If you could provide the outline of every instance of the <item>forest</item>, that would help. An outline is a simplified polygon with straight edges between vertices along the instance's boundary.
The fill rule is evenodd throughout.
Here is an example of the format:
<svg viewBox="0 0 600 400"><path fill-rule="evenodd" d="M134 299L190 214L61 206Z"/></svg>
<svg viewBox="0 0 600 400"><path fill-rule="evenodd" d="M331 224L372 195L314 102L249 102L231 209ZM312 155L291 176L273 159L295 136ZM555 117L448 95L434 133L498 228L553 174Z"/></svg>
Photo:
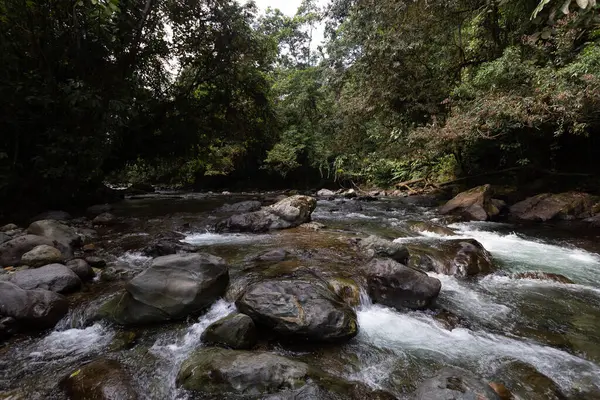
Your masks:
<svg viewBox="0 0 600 400"><path fill-rule="evenodd" d="M52 0L44 1L0 0L0 200L6 209L41 203L52 206L91 201L102 182L141 182L197 188L302 187L347 183L389 187L398 182L424 178L433 183L516 168L529 168L554 173L595 175L600 169L600 22L597 0L332 0L323 8L313 0L304 0L293 18L273 8L261 14L253 2L243 4L234 0ZM318 46L312 34L318 25L325 25L325 41Z"/></svg>

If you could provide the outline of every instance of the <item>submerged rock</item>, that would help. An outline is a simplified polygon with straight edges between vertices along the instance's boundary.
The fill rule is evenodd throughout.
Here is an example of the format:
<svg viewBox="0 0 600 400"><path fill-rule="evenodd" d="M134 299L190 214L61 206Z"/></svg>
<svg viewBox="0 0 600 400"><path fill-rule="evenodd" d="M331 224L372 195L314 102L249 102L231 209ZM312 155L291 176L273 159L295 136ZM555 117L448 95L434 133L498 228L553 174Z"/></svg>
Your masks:
<svg viewBox="0 0 600 400"><path fill-rule="evenodd" d="M252 200L229 204L225 204L216 211L223 212L231 212L244 213L257 211L261 209L262 205L261 201Z"/></svg>
<svg viewBox="0 0 600 400"><path fill-rule="evenodd" d="M32 223L28 228L28 233L34 235L45 237L57 243L57 247L67 257L72 255L74 248L80 247L82 244L82 239L73 228L66 225L58 221L52 220L40 220Z"/></svg>
<svg viewBox="0 0 600 400"><path fill-rule="evenodd" d="M251 285L236 302L238 309L243 313L250 316L256 324L271 330L280 336L301 338L313 341L340 341L350 339L358 333L357 317L355 311L334 294L326 283L317 278L306 276L265 280Z"/></svg>
<svg viewBox="0 0 600 400"><path fill-rule="evenodd" d="M405 263L409 256L408 249L403 245L373 235L359 241L359 247L365 252L367 256L372 258L377 257L386 258L390 258L401 263Z"/></svg>
<svg viewBox="0 0 600 400"><path fill-rule="evenodd" d="M69 307L66 298L56 293L46 290L25 290L12 283L0 281L0 315L13 318L20 326L33 329L44 329L54 327L58 321L66 315Z"/></svg>
<svg viewBox="0 0 600 400"><path fill-rule="evenodd" d="M412 221L408 223L410 231L420 233L425 232L429 232L445 236L455 236L457 232L447 227L430 222L422 221Z"/></svg>
<svg viewBox="0 0 600 400"><path fill-rule="evenodd" d="M224 293L229 280L228 267L223 259L204 253L195 253L191 254L179 254L160 257L154 259L151 266L133 279L127 284L125 293L117 296L102 306L99 314L116 322L125 325L153 323L180 319L197 314L209 306Z"/></svg>
<svg viewBox="0 0 600 400"><path fill-rule="evenodd" d="M423 382L416 391L414 397L415 400L440 400L444 399L461 400L501 400L500 396L491 388L489 384L467 371L461 369L448 367L443 369L434 377Z"/></svg>
<svg viewBox="0 0 600 400"><path fill-rule="evenodd" d="M24 254L32 250L36 247L42 245L53 246L54 242L47 238L36 235L25 235L10 240L4 243L0 244L0 266L13 266L18 265L23 255Z"/></svg>
<svg viewBox="0 0 600 400"><path fill-rule="evenodd" d="M63 254L57 249L51 246L45 245L37 246L28 252L23 255L20 263L35 268L45 265L55 263L60 263L64 261Z"/></svg>
<svg viewBox="0 0 600 400"><path fill-rule="evenodd" d="M485 185L476 187L464 192L460 193L439 209L440 213L445 214L453 214L462 216L470 220L476 220L483 221L492 219L500 214L500 209L501 203L492 199L493 193L491 185L487 184Z"/></svg>
<svg viewBox="0 0 600 400"><path fill-rule="evenodd" d="M8 277L7 281L27 290L36 289L44 289L59 293L68 293L78 290L81 286L81 280L72 270L61 264L50 264L36 269L30 269L18 271Z"/></svg>
<svg viewBox="0 0 600 400"><path fill-rule="evenodd" d="M519 361L511 361L501 366L494 374L494 380L501 382L519 399L536 400L562 400L566 399L559 386L551 379L538 371L532 365Z"/></svg>
<svg viewBox="0 0 600 400"><path fill-rule="evenodd" d="M420 244L412 243L407 245L409 254L410 254L407 265L413 268L428 272L435 272L440 274L451 275L458 277L468 277L478 275L484 275L494 272L496 268L493 262L491 254L478 242L473 239L455 239L451 240L446 240L435 243Z"/></svg>
<svg viewBox="0 0 600 400"><path fill-rule="evenodd" d="M216 231L249 232L262 232L295 227L310 221L310 217L316 206L316 200L312 197L297 195L282 200L270 206L254 212L235 215L215 225Z"/></svg>
<svg viewBox="0 0 600 400"><path fill-rule="evenodd" d="M531 272L525 272L512 274L510 278L517 279L527 279L544 280L548 280L560 283L569 284L573 284L574 282L568 278L562 275L558 274L544 272L538 271L533 271Z"/></svg>
<svg viewBox="0 0 600 400"><path fill-rule="evenodd" d="M438 295L441 289L441 283L438 279L430 277L426 274L420 271L410 268L391 259L374 259L364 268L364 272L367 278L368 293L374 302L380 303L400 310L405 309L422 309L428 307L435 299Z"/></svg>
<svg viewBox="0 0 600 400"><path fill-rule="evenodd" d="M61 388L66 392L70 399L83 400L134 400L138 398L131 384L131 378L118 361L107 359L100 359L82 366L63 379L60 384Z"/></svg>
<svg viewBox="0 0 600 400"><path fill-rule="evenodd" d="M250 349L256 345L257 341L257 333L255 325L253 321L249 316L243 314L235 313L222 318L208 326L201 336L202 343L240 350L246 349Z"/></svg>
<svg viewBox="0 0 600 400"><path fill-rule="evenodd" d="M105 212L95 217L92 222L95 225L100 225L107 226L114 225L118 222L115 216L109 212Z"/></svg>
<svg viewBox="0 0 600 400"><path fill-rule="evenodd" d="M288 389L294 389L304 386L310 378L309 374L310 368L307 364L280 356L264 352L252 352L236 350L228 350L216 348L201 348L193 353L183 364L177 376L177 384L186 389L200 392L211 395L216 395L226 393L235 393L250 396L257 396L282 391Z"/></svg>
<svg viewBox="0 0 600 400"><path fill-rule="evenodd" d="M563 220L570 220L590 217L597 212L599 198L586 193L576 192L567 192L558 194L545 193L534 196L517 203L510 207L510 215L518 219L536 221Z"/></svg>

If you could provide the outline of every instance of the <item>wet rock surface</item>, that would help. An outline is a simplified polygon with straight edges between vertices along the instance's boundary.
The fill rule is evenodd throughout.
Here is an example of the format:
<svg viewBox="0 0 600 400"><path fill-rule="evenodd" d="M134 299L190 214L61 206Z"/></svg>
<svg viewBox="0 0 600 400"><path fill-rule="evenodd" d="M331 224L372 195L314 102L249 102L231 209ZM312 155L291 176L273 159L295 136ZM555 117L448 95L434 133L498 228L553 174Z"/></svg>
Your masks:
<svg viewBox="0 0 600 400"><path fill-rule="evenodd" d="M139 398L131 384L129 375L117 361L108 359L100 359L82 366L74 371L68 376L61 381L61 387L70 399L79 400L135 400Z"/></svg>
<svg viewBox="0 0 600 400"><path fill-rule="evenodd" d="M469 220L484 221L492 219L498 216L501 211L502 204L499 200L492 199L493 191L491 185L482 185L460 193L439 209L441 214L453 214L461 216Z"/></svg>
<svg viewBox="0 0 600 400"><path fill-rule="evenodd" d="M243 314L235 313L219 320L211 324L203 333L201 337L202 342L208 345L212 345L239 350L250 349L255 346L258 340L258 334L254 323L251 318Z"/></svg>
<svg viewBox="0 0 600 400"><path fill-rule="evenodd" d="M18 271L8 276L7 281L27 290L36 289L43 289L58 293L70 293L78 290L81 286L81 280L72 270L61 264L52 264L37 268Z"/></svg>

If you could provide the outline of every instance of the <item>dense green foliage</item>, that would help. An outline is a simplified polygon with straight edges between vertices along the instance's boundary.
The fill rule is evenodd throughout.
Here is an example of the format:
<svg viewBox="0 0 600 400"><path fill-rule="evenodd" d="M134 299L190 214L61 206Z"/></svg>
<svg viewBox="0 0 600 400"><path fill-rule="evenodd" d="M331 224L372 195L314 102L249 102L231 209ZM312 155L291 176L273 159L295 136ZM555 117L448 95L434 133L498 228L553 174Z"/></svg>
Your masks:
<svg viewBox="0 0 600 400"><path fill-rule="evenodd" d="M199 185L229 184L244 179L246 184L282 177L297 185L299 177L370 182L380 185L422 177L440 181L461 175L525 165L548 169L598 172L600 107L600 5L594 0L379 0L332 0L321 10L314 0L304 0L294 17L271 9L261 16L253 4L243 5L233 0L110 0L46 1L0 0L0 161L0 198L18 205L29 199L54 203L85 197L106 177ZM318 47L312 35L319 24L326 25L326 41Z"/></svg>

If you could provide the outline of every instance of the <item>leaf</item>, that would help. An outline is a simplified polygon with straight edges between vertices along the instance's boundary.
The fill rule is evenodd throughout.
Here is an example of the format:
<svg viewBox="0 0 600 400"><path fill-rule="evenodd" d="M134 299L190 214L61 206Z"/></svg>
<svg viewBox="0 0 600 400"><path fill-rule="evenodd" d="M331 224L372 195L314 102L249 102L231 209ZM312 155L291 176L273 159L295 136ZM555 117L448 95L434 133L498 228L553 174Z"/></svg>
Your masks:
<svg viewBox="0 0 600 400"><path fill-rule="evenodd" d="M550 1L551 0L541 0L537 7L534 10L531 16L531 18L532 20L536 18L537 16L544 8Z"/></svg>
<svg viewBox="0 0 600 400"><path fill-rule="evenodd" d="M76 376L80 374L81 370L82 369L78 369L78 370L72 373L69 377L70 378L76 377Z"/></svg>

